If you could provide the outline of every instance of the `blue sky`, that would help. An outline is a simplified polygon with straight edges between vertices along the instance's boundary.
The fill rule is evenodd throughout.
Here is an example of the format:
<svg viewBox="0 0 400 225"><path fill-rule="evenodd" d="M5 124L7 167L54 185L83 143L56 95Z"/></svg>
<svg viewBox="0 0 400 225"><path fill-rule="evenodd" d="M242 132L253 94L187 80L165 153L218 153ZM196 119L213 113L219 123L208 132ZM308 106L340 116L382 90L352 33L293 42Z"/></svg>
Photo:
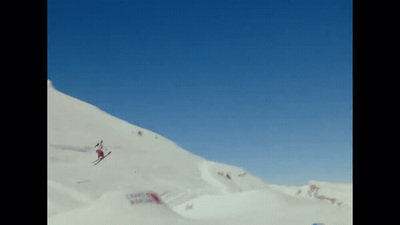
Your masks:
<svg viewBox="0 0 400 225"><path fill-rule="evenodd" d="M268 182L279 184L306 184L310 179L333 182L352 182L352 1L330 0L276 1L234 0L201 0L142 1L126 0L48 0L48 78L59 91L95 105L112 115L165 136L184 148L207 159L234 165L244 168Z"/></svg>

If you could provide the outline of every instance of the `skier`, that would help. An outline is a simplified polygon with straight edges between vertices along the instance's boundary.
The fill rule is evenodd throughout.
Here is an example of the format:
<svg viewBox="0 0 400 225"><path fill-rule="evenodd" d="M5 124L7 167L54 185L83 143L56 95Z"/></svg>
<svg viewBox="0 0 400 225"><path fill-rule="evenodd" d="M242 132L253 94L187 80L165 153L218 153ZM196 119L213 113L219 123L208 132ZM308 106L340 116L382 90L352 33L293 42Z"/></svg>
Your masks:
<svg viewBox="0 0 400 225"><path fill-rule="evenodd" d="M96 152L98 155L98 160L101 156L102 159L104 156L104 154L102 148L103 150L103 140L100 141L100 142L96 144L94 148Z"/></svg>
<svg viewBox="0 0 400 225"><path fill-rule="evenodd" d="M94 148L94 149L98 155L98 157L94 162L93 160L92 164L96 165L111 153L111 151L108 151L106 147L106 154L104 154L103 149L103 140L102 140L96 144Z"/></svg>

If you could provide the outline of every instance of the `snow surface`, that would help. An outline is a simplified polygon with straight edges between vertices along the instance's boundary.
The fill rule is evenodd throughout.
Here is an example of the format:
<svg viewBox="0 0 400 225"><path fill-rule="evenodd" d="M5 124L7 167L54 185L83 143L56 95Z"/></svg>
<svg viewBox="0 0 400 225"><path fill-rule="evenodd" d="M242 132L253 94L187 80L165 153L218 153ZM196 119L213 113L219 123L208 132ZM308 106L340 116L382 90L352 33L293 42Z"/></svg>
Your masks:
<svg viewBox="0 0 400 225"><path fill-rule="evenodd" d="M232 225L270 224L277 225L322 223L326 225L352 225L352 184L329 183L312 181L307 185L299 187L268 184L241 168L206 160L187 151L161 135L114 117L94 106L57 91L48 80L48 225L108 225L112 224L125 225L131 224L152 225L170 224L183 225L227 224ZM113 152L95 167L91 162L98 158L92 147L102 138L106 151ZM146 193L154 193L162 200L159 205ZM129 198L139 196L136 202Z"/></svg>

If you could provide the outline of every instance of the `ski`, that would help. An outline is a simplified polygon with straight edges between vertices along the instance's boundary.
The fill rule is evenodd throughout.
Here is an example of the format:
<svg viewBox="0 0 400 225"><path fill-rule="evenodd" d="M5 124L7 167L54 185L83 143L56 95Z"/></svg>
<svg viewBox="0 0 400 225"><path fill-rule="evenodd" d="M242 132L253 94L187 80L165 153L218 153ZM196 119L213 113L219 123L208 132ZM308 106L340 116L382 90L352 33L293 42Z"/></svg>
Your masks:
<svg viewBox="0 0 400 225"><path fill-rule="evenodd" d="M96 165L100 162L107 156L112 152L110 151L105 155L104 156L104 157L98 159L92 162L95 166Z"/></svg>
<svg viewBox="0 0 400 225"><path fill-rule="evenodd" d="M102 158L100 158L96 159L96 160L92 162L92 164L100 160Z"/></svg>
<svg viewBox="0 0 400 225"><path fill-rule="evenodd" d="M97 162L101 160L103 158L97 158L96 160L92 162L92 164Z"/></svg>

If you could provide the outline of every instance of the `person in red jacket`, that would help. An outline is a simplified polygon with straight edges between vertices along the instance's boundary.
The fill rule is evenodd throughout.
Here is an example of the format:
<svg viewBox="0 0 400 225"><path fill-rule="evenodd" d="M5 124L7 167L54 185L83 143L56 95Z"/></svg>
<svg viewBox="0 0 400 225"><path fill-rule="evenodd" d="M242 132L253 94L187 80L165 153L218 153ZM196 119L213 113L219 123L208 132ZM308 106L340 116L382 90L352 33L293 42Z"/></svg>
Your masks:
<svg viewBox="0 0 400 225"><path fill-rule="evenodd" d="M100 142L96 144L94 148L97 154L98 154L98 158L102 157L101 158L105 157L104 156L103 147L103 140L100 141Z"/></svg>

